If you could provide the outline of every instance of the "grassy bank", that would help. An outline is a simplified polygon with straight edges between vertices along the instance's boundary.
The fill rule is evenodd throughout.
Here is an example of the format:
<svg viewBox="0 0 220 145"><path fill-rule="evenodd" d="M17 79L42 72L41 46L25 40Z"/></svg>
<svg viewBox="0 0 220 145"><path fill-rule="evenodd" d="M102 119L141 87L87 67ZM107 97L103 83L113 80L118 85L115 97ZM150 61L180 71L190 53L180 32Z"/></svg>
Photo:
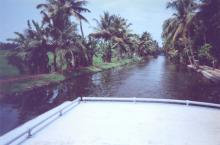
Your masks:
<svg viewBox="0 0 220 145"><path fill-rule="evenodd" d="M134 64L141 61L142 59L137 57L136 58L126 59L120 60L114 59L113 58L112 63L102 63L99 57L94 59L94 64L93 66L81 68L75 71L71 74L67 76L65 76L61 74L56 73L46 74L36 75L21 79L11 80L5 81L7 82L2 81L0 84L0 93L7 94L16 93L30 90L34 88L41 87L48 85L52 83L57 83L65 80L69 78L74 77L87 73L95 73L107 70L114 68L123 67L121 66L127 65Z"/></svg>
<svg viewBox="0 0 220 145"><path fill-rule="evenodd" d="M120 60L114 59L113 59L111 63L104 63L100 61L102 60L98 60L98 61L96 60L100 58L96 58L95 57L93 66L86 67L82 68L78 71L75 72L80 74L83 73L95 73L111 69L121 67L125 65L132 64L136 63L141 61L142 59L138 57L133 57L135 58L125 59Z"/></svg>
<svg viewBox="0 0 220 145"><path fill-rule="evenodd" d="M0 83L0 93L6 94L17 93L30 90L37 87L40 87L48 85L51 83L58 82L65 80L65 76L60 74L53 73L51 74L47 74L37 75L27 79L13 80L8 82L4 82Z"/></svg>

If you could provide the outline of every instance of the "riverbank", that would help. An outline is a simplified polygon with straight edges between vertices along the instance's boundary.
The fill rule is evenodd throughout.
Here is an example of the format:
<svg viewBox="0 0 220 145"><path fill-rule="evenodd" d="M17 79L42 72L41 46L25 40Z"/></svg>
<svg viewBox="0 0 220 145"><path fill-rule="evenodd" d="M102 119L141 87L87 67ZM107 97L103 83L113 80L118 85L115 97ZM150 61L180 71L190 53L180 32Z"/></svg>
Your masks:
<svg viewBox="0 0 220 145"><path fill-rule="evenodd" d="M201 65L197 67L193 65L188 65L188 69L189 68L199 73L200 73L206 78L211 81L215 83L220 83L220 70L218 69L213 69L212 67L206 66L201 66Z"/></svg>
<svg viewBox="0 0 220 145"><path fill-rule="evenodd" d="M76 77L87 73L95 73L111 69L121 67L125 65L130 65L143 61L144 59L137 57L134 58L119 60L120 61L115 60L114 59L112 63L101 63L99 62L94 64L93 66L85 67L78 69L72 73L70 73L67 75L62 74L58 73L44 74L35 75L23 76L7 79L0 81L0 93L3 94L7 94L18 93L34 89L35 88L41 87L49 85L53 83L58 83L66 80L70 78Z"/></svg>

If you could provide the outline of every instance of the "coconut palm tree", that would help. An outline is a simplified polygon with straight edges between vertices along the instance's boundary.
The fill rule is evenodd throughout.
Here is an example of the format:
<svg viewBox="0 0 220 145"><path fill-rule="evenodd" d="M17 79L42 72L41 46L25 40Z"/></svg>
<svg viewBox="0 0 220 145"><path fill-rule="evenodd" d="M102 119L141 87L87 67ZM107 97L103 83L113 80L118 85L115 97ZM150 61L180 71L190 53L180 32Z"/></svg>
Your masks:
<svg viewBox="0 0 220 145"><path fill-rule="evenodd" d="M191 47L190 40L190 36L189 38L190 32L190 28L192 25L194 17L195 19L195 14L197 7L197 2L196 4L195 0L173 0L175 1L168 2L167 7L172 9L176 12L173 15L173 17L165 21L164 25L163 26L163 33L162 35L164 39L165 45L174 49L175 49L177 45L179 48L177 50L179 54L186 52L190 63L193 64L194 62L193 51ZM183 47L181 47L179 46L183 45Z"/></svg>
<svg viewBox="0 0 220 145"><path fill-rule="evenodd" d="M77 47L81 49L76 50L80 56L81 60L80 62L81 62L85 65L87 65L88 57L87 59L86 52L86 48L82 46L84 39L84 35L82 27L82 20L83 20L87 22L89 21L81 14L84 12L90 12L87 8L83 7L87 4L87 1L83 0L47 0L49 1L45 4L40 4L36 7L41 10L42 15L43 13L43 23L47 24L47 28L46 28L49 32L52 39L51 45L52 51L54 55L54 64L56 64L57 53L56 55L56 53L62 49L68 49L67 51L61 50L64 52L70 51L69 47L75 48L77 49L78 48L69 44L72 44L71 40L72 41L77 41L77 45L78 44L80 43L79 47ZM71 23L71 17L73 17L77 18L80 22L80 26L82 38L74 39L75 35L77 35L75 30L76 26L72 21ZM61 56L65 56L63 52ZM57 67L55 67L55 70L57 70ZM78 41L80 40L81 42Z"/></svg>
<svg viewBox="0 0 220 145"><path fill-rule="evenodd" d="M128 56L133 57L131 56L139 54L139 50L140 40L140 36L137 34L130 33L130 35L129 33L126 40L126 44L127 44L129 48L128 51L129 49Z"/></svg>
<svg viewBox="0 0 220 145"><path fill-rule="evenodd" d="M122 52L126 52L126 48L124 45L126 44L126 40L128 36L129 32L129 26L132 24L127 24L127 20L119 16L114 15L110 15L109 12L104 12L104 15L100 17L100 21L96 20L95 20L97 23L97 27L95 28L96 32L92 33L91 36L92 36L99 39L103 39L107 45L107 49L106 47L105 52L103 55L103 60L107 62L111 62L112 53L112 49L116 48L116 47L120 48L119 51L119 56L122 56Z"/></svg>
<svg viewBox="0 0 220 145"><path fill-rule="evenodd" d="M80 22L80 27L82 36L84 39L84 35L82 25L82 20L86 22L88 22L88 20L81 14L85 12L89 12L91 11L83 6L86 6L87 2L86 0L48 0L48 3L44 4L40 4L36 7L39 9L41 9L41 12L44 16L44 21L46 22L50 22L48 21L52 20L53 24L62 30L62 26L64 28L66 24L70 23L70 17L73 16L79 20Z"/></svg>
<svg viewBox="0 0 220 145"><path fill-rule="evenodd" d="M139 56L144 56L150 53L149 52L149 51L153 41L151 37L150 33L146 32L144 32L140 38L139 48L138 46L139 51L138 52Z"/></svg>
<svg viewBox="0 0 220 145"><path fill-rule="evenodd" d="M104 62L111 62L112 53L112 49L118 45L119 44L114 44L114 46L112 46L112 40L111 42L113 35L110 30L112 29L112 26L113 16L108 13L110 12L104 12L104 15L102 16L100 16L100 20L94 19L96 21L97 25L96 29L95 27L96 32L92 33L91 36L95 38L102 39L104 40L106 46L103 54L102 58Z"/></svg>

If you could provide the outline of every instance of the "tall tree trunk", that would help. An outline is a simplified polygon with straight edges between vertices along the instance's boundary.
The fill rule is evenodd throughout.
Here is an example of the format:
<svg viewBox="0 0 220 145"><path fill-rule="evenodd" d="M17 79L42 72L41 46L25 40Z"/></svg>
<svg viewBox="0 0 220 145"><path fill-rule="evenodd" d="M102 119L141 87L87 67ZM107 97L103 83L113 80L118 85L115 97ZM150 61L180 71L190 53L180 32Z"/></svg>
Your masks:
<svg viewBox="0 0 220 145"><path fill-rule="evenodd" d="M195 63L194 55L192 49L191 44L187 36L187 32L184 32L183 38L185 47L188 51L189 49L189 53L187 50L187 54L190 64L192 65L196 64Z"/></svg>
<svg viewBox="0 0 220 145"><path fill-rule="evenodd" d="M186 53L187 53L187 56L191 65L193 65L193 63L190 55L189 54L188 50Z"/></svg>
<svg viewBox="0 0 220 145"><path fill-rule="evenodd" d="M87 52L88 64L89 66L93 65L93 60L94 52L92 47L94 46L87 46Z"/></svg>
<svg viewBox="0 0 220 145"><path fill-rule="evenodd" d="M58 69L57 68L57 64L56 59L57 61L57 55L55 50L53 59L54 67L54 68L55 73Z"/></svg>
<svg viewBox="0 0 220 145"><path fill-rule="evenodd" d="M76 64L75 57L72 51L70 51L71 55L71 62L70 60L71 67L75 68Z"/></svg>
<svg viewBox="0 0 220 145"><path fill-rule="evenodd" d="M195 65L196 65L194 55L192 48L192 45L189 39L187 39L187 42L189 46L189 51L191 56L192 64Z"/></svg>
<svg viewBox="0 0 220 145"><path fill-rule="evenodd" d="M80 27L82 38L85 38L84 35L82 23L82 20L80 18Z"/></svg>
<svg viewBox="0 0 220 145"><path fill-rule="evenodd" d="M111 63L112 55L112 50L110 49L108 49L106 55L106 62Z"/></svg>
<svg viewBox="0 0 220 145"><path fill-rule="evenodd" d="M88 57L88 63L89 67L91 65L93 65L93 57L94 55L93 54L89 54Z"/></svg>
<svg viewBox="0 0 220 145"><path fill-rule="evenodd" d="M84 42L80 43L80 48L79 46L80 52L79 54L81 58L81 62L83 66L88 66L88 58L86 50L86 48L83 44L83 43Z"/></svg>
<svg viewBox="0 0 220 145"><path fill-rule="evenodd" d="M192 49L192 45L190 44L189 48L192 58L192 62L195 66L196 65L195 60L194 54Z"/></svg>

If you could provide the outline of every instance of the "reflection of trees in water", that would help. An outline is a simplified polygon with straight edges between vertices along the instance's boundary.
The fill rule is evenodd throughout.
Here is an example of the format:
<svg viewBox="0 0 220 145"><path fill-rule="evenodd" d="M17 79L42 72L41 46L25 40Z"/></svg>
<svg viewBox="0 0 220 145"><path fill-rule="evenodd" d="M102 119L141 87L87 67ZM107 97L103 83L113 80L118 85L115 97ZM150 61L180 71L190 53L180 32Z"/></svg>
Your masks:
<svg viewBox="0 0 220 145"><path fill-rule="evenodd" d="M121 81L125 79L130 75L132 74L128 73L124 73L128 71L127 69L115 69L113 70L107 71L99 73L94 74L90 74L82 75L78 77L64 82L58 85L57 88L59 88L59 93L58 97L53 101L57 102L61 102L60 103L67 100L73 100L78 97L85 96L107 96L111 95L109 93L111 89L121 83Z"/></svg>
<svg viewBox="0 0 220 145"><path fill-rule="evenodd" d="M94 81L92 81L94 85L93 86L91 89L92 91L91 90L92 95L97 96L106 96L108 95L108 91L111 89L112 85L111 83L115 78L112 77L113 73L112 75L112 71L107 71L109 72L105 72L97 74L94 75L93 78L95 77L97 78L92 80Z"/></svg>
<svg viewBox="0 0 220 145"><path fill-rule="evenodd" d="M59 97L57 97L56 101L61 102L63 102L65 100L73 100L78 97L85 96L91 96L89 95L93 94L94 88L97 92L97 86L99 83L97 84L97 80L94 80L94 79L93 75L92 75L86 74L88 75L82 75L76 78L74 78L58 85L59 89Z"/></svg>
<svg viewBox="0 0 220 145"><path fill-rule="evenodd" d="M133 67L126 67L122 69L115 69L108 71L96 74L92 76L92 84L93 84L91 88L90 95L95 96L101 96L99 97L108 96L114 96L115 92L119 89L118 85L119 87L123 82L125 80L130 76L133 74L129 72L131 68L132 71Z"/></svg>
<svg viewBox="0 0 220 145"><path fill-rule="evenodd" d="M91 85L92 87L92 81L90 76L88 75L84 75L77 78L75 78L64 82L58 85L59 91L59 97L54 101L57 102L61 102L71 100L69 101L73 100L78 97L85 96L88 94L88 93L87 87L88 89Z"/></svg>
<svg viewBox="0 0 220 145"><path fill-rule="evenodd" d="M17 110L18 110L19 114L19 124L24 123L24 122L33 118L47 111L52 108L56 107L56 106L61 104L66 101L70 101L73 100L78 97L83 96L87 96L93 91L92 88L95 88L93 82L91 78L91 75L84 75L77 78L63 82L58 84L54 84L49 86L35 89L23 93L8 95L9 96L4 96L0 101L3 104L8 104Z"/></svg>
<svg viewBox="0 0 220 145"><path fill-rule="evenodd" d="M102 94L103 96L103 91L105 90L109 90L111 87L110 83L112 78L111 77L111 71L107 72L109 73L99 73L92 75L83 75L73 79L67 81L61 84L59 84L59 96L56 101L61 102L62 102L65 100L73 100L78 97L85 96L99 96Z"/></svg>
<svg viewBox="0 0 220 145"><path fill-rule="evenodd" d="M4 97L1 101L2 104L9 104L11 107L16 109L19 113L19 124L20 124L44 112L44 111L49 109L49 106L44 103L47 98L44 94L45 94L44 91L34 90L28 92L20 94L15 94L8 96Z"/></svg>

